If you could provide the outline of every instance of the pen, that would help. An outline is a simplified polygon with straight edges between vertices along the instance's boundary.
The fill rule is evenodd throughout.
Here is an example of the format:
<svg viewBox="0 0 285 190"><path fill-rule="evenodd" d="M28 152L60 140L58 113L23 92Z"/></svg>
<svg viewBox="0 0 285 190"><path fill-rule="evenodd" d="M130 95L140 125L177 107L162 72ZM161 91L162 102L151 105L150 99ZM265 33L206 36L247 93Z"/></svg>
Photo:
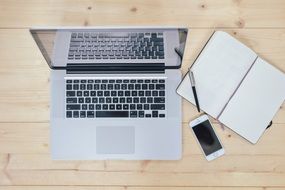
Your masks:
<svg viewBox="0 0 285 190"><path fill-rule="evenodd" d="M194 95L195 103L197 107L198 112L200 112L200 108L198 99L196 90L195 85L195 81L193 73L190 69L189 67L189 76L191 84L193 95Z"/></svg>

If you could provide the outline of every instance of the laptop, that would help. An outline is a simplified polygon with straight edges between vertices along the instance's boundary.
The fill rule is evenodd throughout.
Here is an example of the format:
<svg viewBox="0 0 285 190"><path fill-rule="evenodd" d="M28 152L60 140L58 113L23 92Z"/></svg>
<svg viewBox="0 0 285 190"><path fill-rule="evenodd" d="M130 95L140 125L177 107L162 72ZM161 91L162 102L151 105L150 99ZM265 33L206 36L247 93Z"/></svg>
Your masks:
<svg viewBox="0 0 285 190"><path fill-rule="evenodd" d="M184 28L130 28L34 28L29 30L50 68L51 98L50 102L51 148L52 159L67 160L96 160L115 159L138 160L176 160L181 158L182 150L182 129L181 98L176 93L176 88L181 80L181 73L180 69L188 30Z"/></svg>

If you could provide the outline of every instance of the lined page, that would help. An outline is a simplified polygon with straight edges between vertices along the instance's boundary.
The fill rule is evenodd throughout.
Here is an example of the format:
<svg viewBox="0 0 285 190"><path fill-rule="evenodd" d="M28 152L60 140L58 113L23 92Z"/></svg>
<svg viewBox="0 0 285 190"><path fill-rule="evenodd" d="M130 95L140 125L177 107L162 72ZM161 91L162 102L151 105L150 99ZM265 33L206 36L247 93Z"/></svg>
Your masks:
<svg viewBox="0 0 285 190"><path fill-rule="evenodd" d="M191 69L193 72L196 84L196 89L201 109L216 119L220 113L251 66L256 58L256 54L250 49L232 37L228 34L224 32L216 31L194 64ZM176 92L195 105L195 102L191 87L189 76L188 73L179 87Z"/></svg>
<svg viewBox="0 0 285 190"><path fill-rule="evenodd" d="M285 74L275 68L262 59L258 58L253 66L232 98L219 118L220 123L221 122L231 129L251 142L256 143L282 104L285 98Z"/></svg>

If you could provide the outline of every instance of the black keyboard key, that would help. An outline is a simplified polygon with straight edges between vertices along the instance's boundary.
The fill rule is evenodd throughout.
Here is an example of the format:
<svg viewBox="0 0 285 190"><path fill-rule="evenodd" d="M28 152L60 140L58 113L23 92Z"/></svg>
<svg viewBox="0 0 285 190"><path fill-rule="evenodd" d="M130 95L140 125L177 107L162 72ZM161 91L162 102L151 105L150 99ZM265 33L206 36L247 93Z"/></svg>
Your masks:
<svg viewBox="0 0 285 190"><path fill-rule="evenodd" d="M99 99L99 103L105 103L105 98L104 97L100 97Z"/></svg>
<svg viewBox="0 0 285 190"><path fill-rule="evenodd" d="M158 118L158 111L152 111L152 117L156 118L157 116Z"/></svg>
<svg viewBox="0 0 285 190"><path fill-rule="evenodd" d="M73 111L73 118L79 118L79 111Z"/></svg>
<svg viewBox="0 0 285 190"><path fill-rule="evenodd" d="M150 118L151 116L151 114L146 114L145 117Z"/></svg>
<svg viewBox="0 0 285 190"><path fill-rule="evenodd" d="M107 97L105 96L110 96L110 91L104 91L104 96Z"/></svg>
<svg viewBox="0 0 285 190"><path fill-rule="evenodd" d="M122 105L120 104L116 104L116 109L118 110L122 110Z"/></svg>
<svg viewBox="0 0 285 190"><path fill-rule="evenodd" d="M72 111L67 111L66 114L67 119L68 118L72 118Z"/></svg>
<svg viewBox="0 0 285 190"><path fill-rule="evenodd" d="M85 90L86 89L86 85L84 84L80 84L80 90Z"/></svg>
<svg viewBox="0 0 285 190"><path fill-rule="evenodd" d="M96 91L91 91L90 94L90 96L96 96Z"/></svg>
<svg viewBox="0 0 285 190"><path fill-rule="evenodd" d="M77 93L77 96L82 96L82 91L77 91L76 95Z"/></svg>
<svg viewBox="0 0 285 190"><path fill-rule="evenodd" d="M134 97L133 100L134 103L139 103L139 98L138 97Z"/></svg>
<svg viewBox="0 0 285 190"><path fill-rule="evenodd" d="M89 91L85 91L83 92L84 96L89 96Z"/></svg>
<svg viewBox="0 0 285 190"><path fill-rule="evenodd" d="M137 90L141 90L141 84L135 84L135 89Z"/></svg>
<svg viewBox="0 0 285 190"><path fill-rule="evenodd" d="M149 89L152 90L154 89L154 84L149 84Z"/></svg>
<svg viewBox="0 0 285 190"><path fill-rule="evenodd" d="M149 110L149 106L150 108L149 104L144 104L143 109L145 110Z"/></svg>
<svg viewBox="0 0 285 190"><path fill-rule="evenodd" d="M151 104L151 110L164 110L165 109L165 105L163 104Z"/></svg>
<svg viewBox="0 0 285 190"><path fill-rule="evenodd" d="M159 96L165 96L165 91L159 91Z"/></svg>
<svg viewBox="0 0 285 190"><path fill-rule="evenodd" d="M77 98L66 98L66 103L77 103Z"/></svg>
<svg viewBox="0 0 285 190"><path fill-rule="evenodd" d="M102 83L108 83L108 80L102 80Z"/></svg>
<svg viewBox="0 0 285 190"><path fill-rule="evenodd" d="M124 81L123 79L123 83L129 83L129 80L125 79Z"/></svg>
<svg viewBox="0 0 285 190"><path fill-rule="evenodd" d="M118 96L123 96L124 92L123 94L123 91L118 91Z"/></svg>
<svg viewBox="0 0 285 190"><path fill-rule="evenodd" d="M137 104L137 110L142 110L142 104Z"/></svg>
<svg viewBox="0 0 285 190"><path fill-rule="evenodd" d="M85 97L85 103L91 103L91 98L87 97L86 99Z"/></svg>
<svg viewBox="0 0 285 190"><path fill-rule="evenodd" d="M144 96L144 91L139 91L139 96Z"/></svg>
<svg viewBox="0 0 285 190"><path fill-rule="evenodd" d="M96 97L97 98L92 98L92 103L98 103L98 98Z"/></svg>
<svg viewBox="0 0 285 190"><path fill-rule="evenodd" d="M159 90L164 90L165 88L165 84L156 84L156 89Z"/></svg>
<svg viewBox="0 0 285 190"><path fill-rule="evenodd" d="M133 90L134 88L134 84L128 84L128 90Z"/></svg>
<svg viewBox="0 0 285 190"><path fill-rule="evenodd" d="M115 108L115 104L110 104L109 107L110 110L114 110Z"/></svg>
<svg viewBox="0 0 285 190"><path fill-rule="evenodd" d="M87 84L87 90L92 90L93 85L91 84Z"/></svg>
<svg viewBox="0 0 285 190"><path fill-rule="evenodd" d="M129 117L129 112L127 111L96 111L96 117Z"/></svg>
<svg viewBox="0 0 285 190"><path fill-rule="evenodd" d="M106 98L106 103L111 103L111 98L109 97Z"/></svg>
<svg viewBox="0 0 285 190"><path fill-rule="evenodd" d="M129 105L127 104L123 104L123 108L124 110L128 110L129 109Z"/></svg>
<svg viewBox="0 0 285 190"><path fill-rule="evenodd" d="M111 91L111 96L114 96L112 97L117 96L117 91Z"/></svg>
<svg viewBox="0 0 285 190"><path fill-rule="evenodd" d="M137 117L137 111L130 111L130 117L133 118Z"/></svg>
<svg viewBox="0 0 285 190"><path fill-rule="evenodd" d="M95 82L93 81L95 80L89 80L86 82L91 83Z"/></svg>
<svg viewBox="0 0 285 190"><path fill-rule="evenodd" d="M66 90L72 90L72 85L71 84L67 84L66 86Z"/></svg>
<svg viewBox="0 0 285 190"><path fill-rule="evenodd" d="M132 91L131 94L133 96L137 96L137 91Z"/></svg>
<svg viewBox="0 0 285 190"><path fill-rule="evenodd" d="M84 80L79 81L82 83L86 83L88 81Z"/></svg>
<svg viewBox="0 0 285 190"><path fill-rule="evenodd" d="M66 110L80 110L80 104L69 104L67 105L66 106Z"/></svg>
<svg viewBox="0 0 285 190"><path fill-rule="evenodd" d="M140 118L143 118L145 116L144 111L139 111L138 114Z"/></svg>
<svg viewBox="0 0 285 190"><path fill-rule="evenodd" d="M118 103L118 98L116 97L114 98L113 99L113 103Z"/></svg>
<svg viewBox="0 0 285 190"><path fill-rule="evenodd" d="M103 104L102 108L104 109L102 110L108 110L108 104Z"/></svg>
<svg viewBox="0 0 285 190"><path fill-rule="evenodd" d="M84 103L84 98L78 98L78 103Z"/></svg>
<svg viewBox="0 0 285 190"><path fill-rule="evenodd" d="M136 108L135 104L130 104L130 110L135 110Z"/></svg>
<svg viewBox="0 0 285 190"><path fill-rule="evenodd" d="M97 96L103 96L103 91L97 91Z"/></svg>
<svg viewBox="0 0 285 190"><path fill-rule="evenodd" d="M79 85L78 84L74 84L73 86L73 90L78 90L79 89Z"/></svg>
<svg viewBox="0 0 285 190"><path fill-rule="evenodd" d="M125 96L130 96L130 91L125 91Z"/></svg>
<svg viewBox="0 0 285 190"><path fill-rule="evenodd" d="M121 103L125 103L126 101L127 100L123 97L121 98L119 98L119 102Z"/></svg>
<svg viewBox="0 0 285 190"><path fill-rule="evenodd" d="M74 83L79 83L79 80L74 80Z"/></svg>
<svg viewBox="0 0 285 190"><path fill-rule="evenodd" d="M151 96L151 91L145 91L145 96Z"/></svg>
<svg viewBox="0 0 285 190"><path fill-rule="evenodd" d="M142 90L147 90L147 84L142 84Z"/></svg>
<svg viewBox="0 0 285 190"><path fill-rule="evenodd" d="M161 79L160 78L159 83L165 83L165 80Z"/></svg>
<svg viewBox="0 0 285 190"><path fill-rule="evenodd" d="M66 83L72 83L72 80L66 80Z"/></svg>
<svg viewBox="0 0 285 190"><path fill-rule="evenodd" d="M160 119L161 118L164 118L165 116L165 114L159 114Z"/></svg>
<svg viewBox="0 0 285 190"><path fill-rule="evenodd" d="M87 104L82 104L82 110L87 110Z"/></svg>
<svg viewBox="0 0 285 190"><path fill-rule="evenodd" d="M80 118L85 118L86 116L86 111L80 111Z"/></svg>
<svg viewBox="0 0 285 190"><path fill-rule="evenodd" d="M75 91L66 91L66 95L67 97L71 97L75 96Z"/></svg>
<svg viewBox="0 0 285 190"><path fill-rule="evenodd" d="M155 97L154 99L154 103L165 103L165 98L161 97Z"/></svg>
<svg viewBox="0 0 285 190"><path fill-rule="evenodd" d="M140 99L140 103L146 103L146 98L145 97L141 97Z"/></svg>
<svg viewBox="0 0 285 190"><path fill-rule="evenodd" d="M94 104L89 104L89 110L94 110Z"/></svg>
<svg viewBox="0 0 285 190"><path fill-rule="evenodd" d="M87 118L94 118L94 111L87 111Z"/></svg>
<svg viewBox="0 0 285 190"><path fill-rule="evenodd" d="M157 83L159 81L157 79L153 79L152 82L153 83Z"/></svg>
<svg viewBox="0 0 285 190"><path fill-rule="evenodd" d="M101 110L101 104L96 104L95 108L97 109L95 110Z"/></svg>
<svg viewBox="0 0 285 190"><path fill-rule="evenodd" d="M153 98L152 97L148 97L147 99L147 103L153 103Z"/></svg>

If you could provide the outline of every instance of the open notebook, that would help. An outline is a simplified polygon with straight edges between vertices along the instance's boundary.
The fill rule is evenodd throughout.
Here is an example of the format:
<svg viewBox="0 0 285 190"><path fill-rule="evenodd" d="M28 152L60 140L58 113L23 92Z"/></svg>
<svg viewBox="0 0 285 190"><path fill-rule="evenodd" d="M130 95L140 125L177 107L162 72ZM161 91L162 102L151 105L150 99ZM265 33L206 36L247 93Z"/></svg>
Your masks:
<svg viewBox="0 0 285 190"><path fill-rule="evenodd" d="M252 143L256 143L285 99L285 75L280 71L265 61L250 49L225 32L216 31L207 43L200 54L195 61L191 68L195 77L196 89L201 109ZM177 89L177 93L195 105L195 103L188 72Z"/></svg>

